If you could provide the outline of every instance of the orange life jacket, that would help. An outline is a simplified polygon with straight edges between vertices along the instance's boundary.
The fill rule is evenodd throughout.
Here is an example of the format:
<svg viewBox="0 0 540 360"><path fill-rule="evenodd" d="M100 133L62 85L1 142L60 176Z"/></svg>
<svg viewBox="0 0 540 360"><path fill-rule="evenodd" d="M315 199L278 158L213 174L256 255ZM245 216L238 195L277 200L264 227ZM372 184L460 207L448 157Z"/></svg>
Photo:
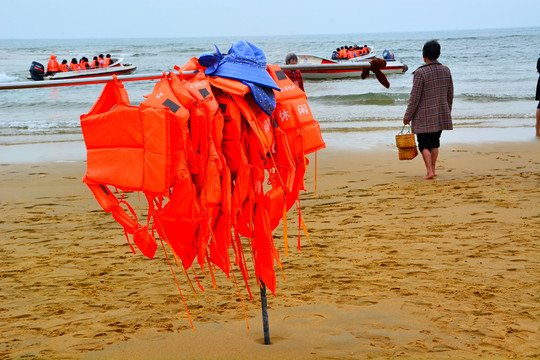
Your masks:
<svg viewBox="0 0 540 360"><path fill-rule="evenodd" d="M290 147L295 159L303 159L303 156L319 150L325 148L325 144L322 138L319 124L313 117L307 101L307 97L304 92L295 85L283 72L279 66L275 65L267 65L268 71L278 86L280 87L281 91L275 91L276 103L276 108L273 115L275 120L278 125L286 134Z"/></svg>
<svg viewBox="0 0 540 360"><path fill-rule="evenodd" d="M145 146L143 139L143 128L153 127L153 121L157 116L148 113L144 116L148 120L142 121L143 117L138 108L130 106L127 93L119 82L115 81L107 83L100 97L88 114L81 116L81 126L87 149L87 171L83 180L89 186L99 203L105 211L112 213L113 217L122 225L129 243L129 234L133 235L134 243L145 256L152 258L157 247L155 239L148 231L148 223L144 227L139 224L135 213L125 201L119 201L106 186L112 185L124 190L134 190L151 189L155 191L162 191L157 184L144 184L151 180L143 179L145 174L153 171L145 168L144 154ZM125 204L131 212L133 218L122 208L121 204ZM160 136L149 142L161 141Z"/></svg>
<svg viewBox="0 0 540 360"><path fill-rule="evenodd" d="M226 254L231 243L231 234L224 229L231 223L230 199L231 195L231 173L225 165L225 159L221 150L223 134L223 116L219 109L219 105L213 94L207 78L201 73L189 76L170 74L170 80L171 90L190 112L190 118L188 156L192 178L198 193L203 217L197 240L197 255L199 264L203 267L206 260L207 248L211 260L228 275L230 268L230 263Z"/></svg>
<svg viewBox="0 0 540 360"><path fill-rule="evenodd" d="M172 124L176 134L170 139L177 140L170 143L173 154L171 159L172 165L172 175L174 179L174 184L169 202L158 213L161 225L157 228L160 236L166 239L174 252L182 261L184 268L189 268L198 253L200 239L199 224L207 224L203 220L203 208L198 195L201 189L197 189L190 175L187 152L190 145L188 124L193 112L189 109L194 106L194 101L185 90L182 94L180 88L173 90L174 82L178 87L178 79L173 73L161 79L155 86L153 91L141 105L141 107L145 106L170 109L174 120Z"/></svg>
<svg viewBox="0 0 540 360"><path fill-rule="evenodd" d="M99 61L97 60L92 60L91 64L90 66L94 68L98 68L99 66Z"/></svg>
<svg viewBox="0 0 540 360"><path fill-rule="evenodd" d="M103 209L111 214L123 227L131 248L130 236L137 248L149 257L153 257L157 246L154 229L188 270L196 257L202 269L208 261L211 274L215 265L228 275L232 267L228 250L233 247L236 265L240 267L246 286L249 275L243 248L251 250L256 275L274 294L276 289L274 265L280 265L279 255L274 246L272 231L298 198L298 192L304 188L303 179L307 162L305 155L324 147L319 128L308 108L306 94L295 86L276 65L267 69L282 91L276 93L276 110L270 118L256 104L246 85L231 79L206 77L197 61L192 59L181 70L198 70L194 75L165 74L140 106L130 106L126 90L117 80L107 83L101 96L88 114L81 116L81 126L87 148L87 170L84 179ZM135 213L126 201L117 199L107 186L126 191L143 191L149 204L146 226L139 224ZM240 235L249 238L249 246L242 245ZM265 192L266 179L272 188Z"/></svg>
<svg viewBox="0 0 540 360"><path fill-rule="evenodd" d="M58 72L59 70L59 65L57 60L55 59L51 59L48 61L47 70L49 72Z"/></svg>
<svg viewBox="0 0 540 360"><path fill-rule="evenodd" d="M276 108L273 115L274 121L281 130L285 133L291 156L294 160L295 169L292 173L289 169L289 175L285 189L289 191L286 194L286 210L290 209L294 204L298 196L300 190L305 190L303 179L307 164L306 155L324 148L326 146L322 138L319 124L314 119L310 110L305 93L294 84L283 72L278 65L267 65L268 71L281 90L280 92L275 91L276 101ZM274 207L274 211L270 215L273 227L278 222L281 214ZM294 174L291 188L290 181L290 177L293 172ZM273 196L276 196L275 192L280 190L274 190ZM283 165L286 167L292 165ZM285 161L284 164L289 163Z"/></svg>
<svg viewBox="0 0 540 360"><path fill-rule="evenodd" d="M111 58L106 57L103 61L103 66L101 67L105 68L109 66L111 62Z"/></svg>
<svg viewBox="0 0 540 360"><path fill-rule="evenodd" d="M59 69L62 72L68 72L68 65L66 64L60 64Z"/></svg>
<svg viewBox="0 0 540 360"><path fill-rule="evenodd" d="M79 64L70 63L69 68L74 71L76 71L80 70L80 68Z"/></svg>
<svg viewBox="0 0 540 360"><path fill-rule="evenodd" d="M235 250L238 264L238 257L242 258L242 249L237 236L239 234L254 239L254 237L268 239L272 230L269 222L257 222L254 217L256 213L254 209L258 207L268 215L267 205L266 201L261 201L260 205L255 205L255 198L259 196L264 199L263 185L265 177L265 163L269 164L272 150L275 145L274 133L271 118L264 113L256 104L247 86L236 80L216 77L210 79L210 83L221 92L217 97L219 103L225 119L223 130L223 152L228 164L231 163L231 172L236 174L231 206L232 217L235 230ZM275 282L269 274L275 274L271 260L264 265L256 266L256 276L262 279L271 291L275 292ZM259 259L274 257L269 252L264 255L259 255ZM268 223L264 230L257 231L257 227ZM273 241L269 246L273 247Z"/></svg>

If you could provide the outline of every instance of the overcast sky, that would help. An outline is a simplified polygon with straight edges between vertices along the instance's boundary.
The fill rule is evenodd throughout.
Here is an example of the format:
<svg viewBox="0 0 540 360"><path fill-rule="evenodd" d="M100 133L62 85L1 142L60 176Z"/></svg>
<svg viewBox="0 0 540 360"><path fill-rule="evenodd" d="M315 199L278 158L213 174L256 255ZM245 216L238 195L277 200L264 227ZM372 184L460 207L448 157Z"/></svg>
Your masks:
<svg viewBox="0 0 540 360"><path fill-rule="evenodd" d="M540 0L450 0L446 1L432 0L382 0L376 1L354 0L276 0L272 1L250 0L227 1L209 0L174 1L170 0L87 0L83 1L63 0L0 0L0 38L115 38L170 37L313 34L354 33L449 30L496 28L527 27L540 27Z"/></svg>

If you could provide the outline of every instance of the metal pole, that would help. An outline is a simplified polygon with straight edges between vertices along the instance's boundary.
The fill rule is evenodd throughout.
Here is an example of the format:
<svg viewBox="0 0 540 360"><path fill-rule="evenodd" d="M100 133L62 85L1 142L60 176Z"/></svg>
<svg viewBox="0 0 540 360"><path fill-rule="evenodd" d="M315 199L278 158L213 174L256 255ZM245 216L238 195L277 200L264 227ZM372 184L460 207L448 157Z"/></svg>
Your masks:
<svg viewBox="0 0 540 360"><path fill-rule="evenodd" d="M264 340L264 344L267 345L271 344L270 340L269 327L268 312L267 303L266 288L265 284L264 284L261 279L261 300L262 316L263 324Z"/></svg>
<svg viewBox="0 0 540 360"><path fill-rule="evenodd" d="M58 80L29 81L21 82L16 82L0 83L0 90L26 89L29 88L55 87L64 86L85 85L103 83L112 81L112 75L105 76L82 78ZM121 81L141 81L159 79L163 76L163 72L158 73L125 75L118 75L117 79ZM297 64L293 65L279 65L284 70L298 70L302 71L327 70L330 66L327 64ZM363 68L369 68L372 66L367 62L365 63L350 63L330 64L333 69L339 69L343 70ZM187 71L181 72L185 75L193 74L197 72L197 70L192 71Z"/></svg>
<svg viewBox="0 0 540 360"><path fill-rule="evenodd" d="M0 83L0 90L22 89L31 88L51 87L96 84L112 81L113 77L110 75L106 76L58 80L29 81L23 82ZM164 73L148 73L150 74L126 75L118 75L117 79L121 81L140 81L158 79L162 77ZM198 71L183 71L183 75L193 74Z"/></svg>

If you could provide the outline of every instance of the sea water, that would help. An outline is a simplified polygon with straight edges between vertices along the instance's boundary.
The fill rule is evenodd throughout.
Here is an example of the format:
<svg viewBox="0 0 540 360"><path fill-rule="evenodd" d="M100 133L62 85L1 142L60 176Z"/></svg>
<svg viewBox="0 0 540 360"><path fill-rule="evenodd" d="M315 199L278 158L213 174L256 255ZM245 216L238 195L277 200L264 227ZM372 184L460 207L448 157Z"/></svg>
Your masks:
<svg viewBox="0 0 540 360"><path fill-rule="evenodd" d="M137 74L171 71L175 64L181 66L191 58L214 50L216 46L225 53L235 41L245 39L260 47L265 52L268 63L283 64L286 53L311 54L330 57L332 50L341 45L371 45L379 57L386 48L410 69L406 73L388 75L390 89L384 88L375 78L305 81L305 89L313 115L320 124L327 146L335 148L367 148L393 146L395 134L400 131L412 83L414 69L423 64L422 47L427 40L438 39L442 48L439 61L451 69L455 94L453 109L454 131L443 132L443 141L465 142L520 141L533 138L536 106L534 96L538 75L536 65L540 49L540 28L468 30L429 32L283 36L134 39L0 40L0 82L26 81L32 60L46 65L50 54L54 53L59 60L95 56L109 53L137 66ZM10 90L0 91L0 162L15 161L22 158L40 161L52 156L56 159L85 157L80 126L80 115L88 112L103 88L103 84L50 88ZM125 82L132 104L136 105L144 100L143 96L150 93L156 81Z"/></svg>

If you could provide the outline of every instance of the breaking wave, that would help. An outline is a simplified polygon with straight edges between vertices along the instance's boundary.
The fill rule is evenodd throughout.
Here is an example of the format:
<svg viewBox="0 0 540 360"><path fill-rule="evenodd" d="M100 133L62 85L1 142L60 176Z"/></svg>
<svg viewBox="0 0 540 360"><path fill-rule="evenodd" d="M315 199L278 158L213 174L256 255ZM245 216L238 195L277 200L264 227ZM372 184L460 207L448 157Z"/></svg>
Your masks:
<svg viewBox="0 0 540 360"><path fill-rule="evenodd" d="M351 106L360 104L365 105L394 105L397 103L406 103L410 94L398 93L377 93L369 92L371 93L344 95L334 95L312 96L307 97L309 101L319 102L326 105L340 105Z"/></svg>

